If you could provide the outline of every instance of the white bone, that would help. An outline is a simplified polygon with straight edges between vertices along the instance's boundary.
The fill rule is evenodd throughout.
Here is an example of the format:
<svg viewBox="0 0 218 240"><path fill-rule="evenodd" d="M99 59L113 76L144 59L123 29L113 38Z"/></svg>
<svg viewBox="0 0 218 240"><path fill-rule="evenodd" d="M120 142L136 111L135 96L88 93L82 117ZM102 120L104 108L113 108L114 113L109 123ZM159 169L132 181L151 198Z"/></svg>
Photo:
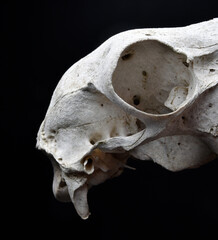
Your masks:
<svg viewBox="0 0 218 240"><path fill-rule="evenodd" d="M76 63L64 74L54 92L46 116L40 127L37 138L37 147L45 152L51 157L54 169L53 191L56 198L62 201L72 201L79 215L84 219L88 218L89 212L87 194L89 188L121 174L124 168L128 167L126 161L131 156L144 160L152 160L173 171L197 167L215 158L218 151L218 18L209 21L180 28L139 29L127 31L113 36L94 51Z"/></svg>

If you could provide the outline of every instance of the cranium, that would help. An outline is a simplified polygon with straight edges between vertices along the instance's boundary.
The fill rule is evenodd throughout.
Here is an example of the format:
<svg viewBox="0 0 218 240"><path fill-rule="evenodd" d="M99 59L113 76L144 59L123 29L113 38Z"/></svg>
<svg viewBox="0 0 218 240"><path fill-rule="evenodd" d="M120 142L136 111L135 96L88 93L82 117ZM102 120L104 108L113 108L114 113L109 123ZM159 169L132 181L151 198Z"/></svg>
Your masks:
<svg viewBox="0 0 218 240"><path fill-rule="evenodd" d="M70 67L62 77L53 94L46 116L40 127L37 138L37 147L43 150L50 156L54 169L53 191L56 198L62 201L72 201L79 215L85 220L89 215L87 193L89 188L103 182L107 179L120 175L125 167L128 167L127 160L130 156L143 160L151 159L171 171L178 171L183 169L197 167L215 158L218 151L218 18L209 21L179 28L139 29L123 32L110 38L94 51Z"/></svg>

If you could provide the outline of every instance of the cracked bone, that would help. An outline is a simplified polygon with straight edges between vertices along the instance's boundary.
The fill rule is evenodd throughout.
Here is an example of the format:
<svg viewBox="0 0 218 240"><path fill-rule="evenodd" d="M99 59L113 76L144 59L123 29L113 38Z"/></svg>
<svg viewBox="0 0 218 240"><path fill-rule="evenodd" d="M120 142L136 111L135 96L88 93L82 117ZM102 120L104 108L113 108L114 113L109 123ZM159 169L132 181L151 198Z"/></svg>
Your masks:
<svg viewBox="0 0 218 240"><path fill-rule="evenodd" d="M209 21L178 28L137 29L120 33L110 38L94 51L70 67L62 77L54 92L44 120L41 125L37 138L37 148L46 152L51 159L54 170L53 191L56 198L61 201L72 201L79 215L84 219L88 218L89 212L87 197L88 189L122 173L123 169L128 166L127 161L130 156L143 160L151 160L172 171L176 171L200 166L215 158L218 153L218 27L218 18Z"/></svg>

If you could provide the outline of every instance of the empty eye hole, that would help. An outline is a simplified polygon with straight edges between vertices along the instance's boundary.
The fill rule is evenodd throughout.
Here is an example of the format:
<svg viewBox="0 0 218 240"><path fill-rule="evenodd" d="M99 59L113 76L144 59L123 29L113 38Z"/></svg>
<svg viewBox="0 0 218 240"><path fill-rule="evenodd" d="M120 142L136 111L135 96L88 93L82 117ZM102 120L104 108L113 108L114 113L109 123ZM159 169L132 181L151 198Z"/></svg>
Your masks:
<svg viewBox="0 0 218 240"><path fill-rule="evenodd" d="M186 64L187 57L186 55L175 51L170 47L164 44L154 40L146 40L144 41L137 42L129 46L121 53L121 57L118 61L117 65L113 73L112 82L115 92L128 104L141 111L152 114L168 114L175 111L191 98L194 91L190 89L195 88L195 83L189 68L188 62ZM211 69L213 73L213 68L211 68Z"/></svg>
<svg viewBox="0 0 218 240"><path fill-rule="evenodd" d="M87 174L89 174L93 173L94 169L94 167L93 160L91 156L87 156L87 157L83 159L83 163L84 169Z"/></svg>

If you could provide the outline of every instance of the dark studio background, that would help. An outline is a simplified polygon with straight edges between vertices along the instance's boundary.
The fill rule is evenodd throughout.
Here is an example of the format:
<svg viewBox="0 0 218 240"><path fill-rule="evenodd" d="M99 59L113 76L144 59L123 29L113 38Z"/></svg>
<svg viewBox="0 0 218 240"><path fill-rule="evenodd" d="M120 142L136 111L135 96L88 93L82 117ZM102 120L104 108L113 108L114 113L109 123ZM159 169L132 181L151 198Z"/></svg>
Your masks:
<svg viewBox="0 0 218 240"><path fill-rule="evenodd" d="M6 184L10 193L3 196L7 204L7 222L16 225L20 222L20 227L13 231L24 236L30 230L30 236L44 236L44 230L48 232L50 237L62 234L63 240L68 234L68 239L87 239L87 237L98 239L157 239L167 237L167 239L196 239L200 237L207 239L218 239L218 161L214 161L197 169L173 173L168 171L156 164L132 159L129 164L137 168L136 172L126 169L121 176L91 189L88 196L91 213L89 220L83 221L77 215L72 204L60 203L53 197L52 188L52 181L53 175L51 163L44 154L35 149L36 135L41 122L44 118L52 93L64 72L74 63L92 51L111 36L122 31L135 28L168 27L183 26L211 19L217 16L217 1L191 1L185 0L159 1L155 0L143 1L136 0L84 1L63 0L37 1L2 1L1 13L2 33L2 62L1 103L2 118L1 131L6 146L1 149L6 150L8 158L4 168L9 177L2 182L2 186Z"/></svg>

